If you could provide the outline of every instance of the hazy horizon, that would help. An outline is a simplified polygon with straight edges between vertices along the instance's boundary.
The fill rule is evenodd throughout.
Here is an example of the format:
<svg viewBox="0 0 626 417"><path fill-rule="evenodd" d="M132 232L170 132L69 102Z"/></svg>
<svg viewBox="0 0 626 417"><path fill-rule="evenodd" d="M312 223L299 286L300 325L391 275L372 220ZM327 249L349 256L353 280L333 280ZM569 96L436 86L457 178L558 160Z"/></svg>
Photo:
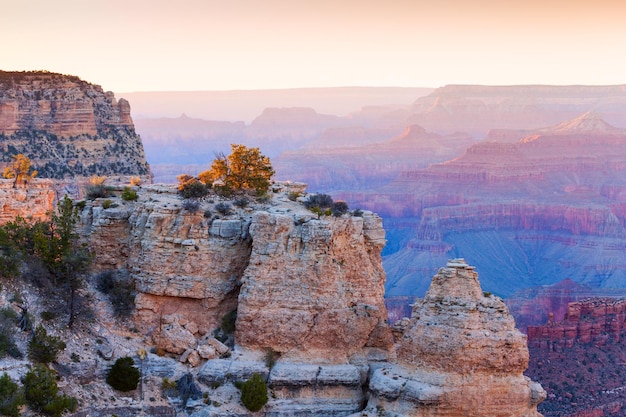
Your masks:
<svg viewBox="0 0 626 417"><path fill-rule="evenodd" d="M75 75L115 92L166 91L225 91L357 86L439 87L450 84L508 85L613 85L626 83L626 61L617 49L626 41L626 3L614 0L599 0L592 3L581 0L528 1L522 2L483 0L472 2L461 0L380 2L372 0L318 1L314 2L274 0L259 2L244 0L221 2L213 0L185 0L175 3L158 0L87 2L80 0L26 0L5 5L0 21L0 36L11 41L4 44L2 70L45 70Z"/></svg>

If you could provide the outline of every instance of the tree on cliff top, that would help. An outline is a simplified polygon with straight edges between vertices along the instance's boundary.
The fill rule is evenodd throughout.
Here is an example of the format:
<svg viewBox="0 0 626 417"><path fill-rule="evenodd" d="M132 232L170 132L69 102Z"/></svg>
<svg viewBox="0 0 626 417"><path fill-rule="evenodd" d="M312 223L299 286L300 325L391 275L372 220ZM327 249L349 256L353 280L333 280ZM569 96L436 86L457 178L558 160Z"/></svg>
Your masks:
<svg viewBox="0 0 626 417"><path fill-rule="evenodd" d="M29 180L33 178L38 174L36 170L31 170L31 161L28 157L23 154L18 154L13 156L13 162L8 166L4 170L3 174L3 178L14 178L13 188L16 188L18 182L22 182L25 184Z"/></svg>
<svg viewBox="0 0 626 417"><path fill-rule="evenodd" d="M270 184L270 181L275 172L268 157L264 156L258 148L249 148L244 145L236 144L231 144L231 154L226 157L222 154L218 154L216 158L213 162L210 170L200 173L199 177L202 182L214 184L215 188L222 189L227 192L235 190L254 190L259 195L265 193Z"/></svg>

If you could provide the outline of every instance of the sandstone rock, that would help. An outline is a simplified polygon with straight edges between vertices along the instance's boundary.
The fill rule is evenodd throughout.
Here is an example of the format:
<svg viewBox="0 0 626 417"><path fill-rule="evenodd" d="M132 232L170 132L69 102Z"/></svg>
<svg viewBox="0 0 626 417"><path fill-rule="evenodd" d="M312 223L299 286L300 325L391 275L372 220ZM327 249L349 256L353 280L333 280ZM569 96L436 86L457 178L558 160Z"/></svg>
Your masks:
<svg viewBox="0 0 626 417"><path fill-rule="evenodd" d="M8 162L9 146L29 156L42 177L61 178L68 174L86 177L96 173L100 175L135 175L150 176L141 140L135 132L130 113L130 105L124 98L117 101L112 93L105 93L100 86L87 83L77 77L53 73L31 72L2 72L0 83L0 133L6 135L0 148L1 162Z"/></svg>
<svg viewBox="0 0 626 417"><path fill-rule="evenodd" d="M171 353L181 354L187 350L195 348L197 342L195 337L193 334L176 322L163 325L162 327L153 337L157 347Z"/></svg>
<svg viewBox="0 0 626 417"><path fill-rule="evenodd" d="M435 276L425 297L414 305L409 325L398 345L398 366L375 369L370 380L370 389L374 395L368 407L370 413L376 407L405 416L428 416L435 414L455 416L516 416L523 417L540 416L535 406L545 398L545 391L522 375L528 365L528 353L525 336L515 328L515 322L501 299L483 294L476 271L462 259L451 260Z"/></svg>
<svg viewBox="0 0 626 417"><path fill-rule="evenodd" d="M187 359L187 360L191 366L196 367L201 363L201 359L199 353L195 350L191 352Z"/></svg>
<svg viewBox="0 0 626 417"><path fill-rule="evenodd" d="M286 356L298 356L314 362L316 358L334 362L345 362L351 354L378 347L389 356L394 355L391 334L386 323L386 310L382 302L384 275L381 266L379 242L367 239L363 230L363 218L348 217L314 220L295 225L291 216L258 212L253 215L250 233L252 240L252 251L249 265L245 272L239 298L236 335L237 342L243 347L258 350L269 348ZM377 223L373 215L369 226L374 230Z"/></svg>
<svg viewBox="0 0 626 417"><path fill-rule="evenodd" d="M244 382L252 377L253 373L258 373L266 380L269 372L264 363L252 361L240 361L229 359L214 359L206 362L198 373L198 379L205 384L209 385L215 382L221 383L228 382Z"/></svg>
<svg viewBox="0 0 626 417"><path fill-rule="evenodd" d="M217 352L214 347L208 344L204 345L202 345L198 346L197 351L200 357L204 359L214 359L218 357L219 356Z"/></svg>

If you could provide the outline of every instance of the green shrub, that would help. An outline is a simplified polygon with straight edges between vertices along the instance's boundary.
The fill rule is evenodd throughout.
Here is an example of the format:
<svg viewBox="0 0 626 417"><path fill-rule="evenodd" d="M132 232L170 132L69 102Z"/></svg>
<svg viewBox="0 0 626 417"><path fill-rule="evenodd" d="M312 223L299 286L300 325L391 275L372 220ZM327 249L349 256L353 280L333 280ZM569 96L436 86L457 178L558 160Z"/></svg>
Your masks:
<svg viewBox="0 0 626 417"><path fill-rule="evenodd" d="M134 309L135 290L133 281L129 278L120 273L113 271L105 271L96 276L96 288L101 292L106 295L114 310L114 314L118 317L126 318L130 316Z"/></svg>
<svg viewBox="0 0 626 417"><path fill-rule="evenodd" d="M197 200L193 199L185 199L182 204L182 208L187 211L191 213L195 213L199 208L201 203Z"/></svg>
<svg viewBox="0 0 626 417"><path fill-rule="evenodd" d="M332 212L333 216L338 217L339 217L348 212L349 208L347 203L343 201L338 201L333 203L332 208Z"/></svg>
<svg viewBox="0 0 626 417"><path fill-rule="evenodd" d="M190 176L186 174L181 174L177 178L179 182L178 187L178 191L181 196L186 199L193 198L200 198L205 197L208 193L209 187L194 177Z"/></svg>
<svg viewBox="0 0 626 417"><path fill-rule="evenodd" d="M132 190L128 187L124 187L124 189L121 195L121 198L125 201L135 201L139 198L137 192Z"/></svg>
<svg viewBox="0 0 626 417"><path fill-rule="evenodd" d="M219 213L223 215L227 215L230 213L231 207L228 203L219 203L217 204L216 204L215 208Z"/></svg>
<svg viewBox="0 0 626 417"><path fill-rule="evenodd" d="M28 358L34 362L46 364L55 361L59 352L65 349L66 345L60 338L54 336L48 335L46 329L40 324L35 330L34 334L29 343L28 350Z"/></svg>
<svg viewBox="0 0 626 417"><path fill-rule="evenodd" d="M102 202L102 208L107 209L111 207L112 205L112 201L109 199L107 199Z"/></svg>
<svg viewBox="0 0 626 417"><path fill-rule="evenodd" d="M106 382L114 388L114 389L125 392L136 389L138 385L140 377L140 372L134 365L134 360L130 357L118 358L111 368L106 378Z"/></svg>
<svg viewBox="0 0 626 417"><path fill-rule="evenodd" d="M23 357L22 353L19 349L15 342L14 337L18 317L16 312L12 308L6 307L1 309L0 310L0 358L7 356L19 359Z"/></svg>
<svg viewBox="0 0 626 417"><path fill-rule="evenodd" d="M237 207L242 208L248 207L249 201L246 197L242 197L237 199L232 203Z"/></svg>
<svg viewBox="0 0 626 417"><path fill-rule="evenodd" d="M0 414L5 416L14 417L19 417L19 409L21 405L25 404L25 401L22 390L19 388L18 384L12 381L6 372L0 378Z"/></svg>
<svg viewBox="0 0 626 417"><path fill-rule="evenodd" d="M288 193L288 199L291 201L296 201L301 195L301 193L300 192L292 191Z"/></svg>
<svg viewBox="0 0 626 417"><path fill-rule="evenodd" d="M24 387L24 394L26 402L30 408L34 411L55 417L60 417L65 410L74 411L77 406L77 399L63 395L58 395L58 387L56 381L56 373L42 364L38 364L26 374L22 380Z"/></svg>
<svg viewBox="0 0 626 417"><path fill-rule="evenodd" d="M244 406L249 410L253 412L260 411L268 401L267 388L266 383L258 373L255 373L251 378L242 385L241 390L241 400Z"/></svg>

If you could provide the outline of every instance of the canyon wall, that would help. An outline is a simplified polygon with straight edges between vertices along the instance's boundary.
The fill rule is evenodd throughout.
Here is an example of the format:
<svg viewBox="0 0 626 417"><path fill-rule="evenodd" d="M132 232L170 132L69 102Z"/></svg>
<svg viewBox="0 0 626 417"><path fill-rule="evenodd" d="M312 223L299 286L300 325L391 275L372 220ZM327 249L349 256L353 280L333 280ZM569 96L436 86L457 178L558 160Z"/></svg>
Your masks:
<svg viewBox="0 0 626 417"><path fill-rule="evenodd" d="M567 416L622 416L626 408L626 394L623 389L626 384L626 377L622 371L626 353L622 340L626 334L626 302L625 298L607 297L595 297L569 303L564 318L558 320L551 313L546 324L528 327L528 344L531 358L527 374L533 378L541 381L548 393L547 400L538 407L546 417Z"/></svg>
<svg viewBox="0 0 626 417"><path fill-rule="evenodd" d="M41 177L62 178L94 175L149 175L149 169L141 140L135 131L130 112L130 104L124 99L117 100L112 92L104 92L101 87L84 81L74 76L45 72L10 72L0 71L0 164L8 163L13 155L21 153L29 157Z"/></svg>

